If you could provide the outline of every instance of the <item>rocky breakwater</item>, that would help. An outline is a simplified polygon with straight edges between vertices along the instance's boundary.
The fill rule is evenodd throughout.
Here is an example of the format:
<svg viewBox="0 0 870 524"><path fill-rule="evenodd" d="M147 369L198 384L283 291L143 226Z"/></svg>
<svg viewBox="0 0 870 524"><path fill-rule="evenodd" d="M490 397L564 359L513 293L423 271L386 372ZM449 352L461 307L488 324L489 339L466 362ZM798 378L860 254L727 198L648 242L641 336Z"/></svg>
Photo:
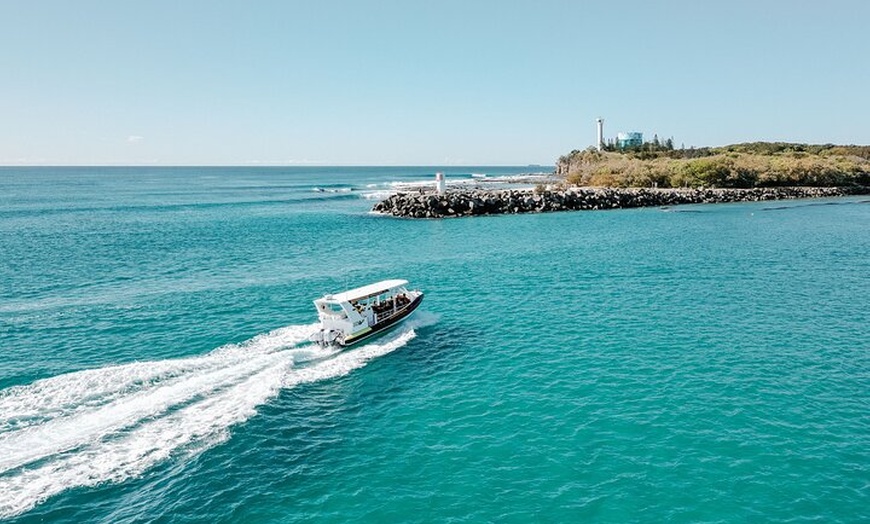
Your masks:
<svg viewBox="0 0 870 524"><path fill-rule="evenodd" d="M861 194L870 194L870 187L862 186L843 187L788 187L737 189L664 189L642 188L573 188L543 191L510 189L502 190L487 190L473 189L449 191L445 194L429 193L397 193L378 203L373 208L374 212L407 218L439 218L498 214L531 213L576 210L594 210L645 207L656 207L686 204L719 203L807 198L832 197Z"/></svg>

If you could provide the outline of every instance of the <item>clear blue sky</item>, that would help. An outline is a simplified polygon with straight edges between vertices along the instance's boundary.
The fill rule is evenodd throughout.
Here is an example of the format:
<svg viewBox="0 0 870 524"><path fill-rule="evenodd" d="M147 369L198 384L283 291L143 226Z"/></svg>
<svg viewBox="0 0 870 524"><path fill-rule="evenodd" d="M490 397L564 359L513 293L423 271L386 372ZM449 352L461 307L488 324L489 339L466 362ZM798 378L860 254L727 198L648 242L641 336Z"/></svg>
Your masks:
<svg viewBox="0 0 870 524"><path fill-rule="evenodd" d="M814 2L746 0L715 1L377 1L77 1L3 0L0 13L0 164L111 164L228 165L305 163L375 165L494 164L552 164L560 154L595 143L595 117L604 117L606 136L633 129L697 146L760 140L870 144L870 3L866 0Z"/></svg>

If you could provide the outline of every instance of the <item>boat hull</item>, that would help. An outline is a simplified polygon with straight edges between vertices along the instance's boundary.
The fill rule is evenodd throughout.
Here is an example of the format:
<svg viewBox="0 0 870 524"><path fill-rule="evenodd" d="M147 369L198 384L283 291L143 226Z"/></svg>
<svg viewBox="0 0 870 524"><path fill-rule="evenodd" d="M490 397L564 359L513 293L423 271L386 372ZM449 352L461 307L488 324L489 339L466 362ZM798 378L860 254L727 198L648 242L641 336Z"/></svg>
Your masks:
<svg viewBox="0 0 870 524"><path fill-rule="evenodd" d="M336 341L336 345L343 348L352 346L362 341L387 331L395 327L413 314L419 306L423 299L423 294L421 293L400 313L372 326L370 330L354 337L350 337L343 341Z"/></svg>

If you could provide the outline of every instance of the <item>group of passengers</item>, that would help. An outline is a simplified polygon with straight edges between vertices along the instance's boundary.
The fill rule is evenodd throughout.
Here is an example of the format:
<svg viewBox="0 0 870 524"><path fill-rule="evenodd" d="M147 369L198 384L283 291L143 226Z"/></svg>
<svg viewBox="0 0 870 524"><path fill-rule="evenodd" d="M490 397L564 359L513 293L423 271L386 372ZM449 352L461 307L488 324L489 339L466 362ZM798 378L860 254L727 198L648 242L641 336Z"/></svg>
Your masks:
<svg viewBox="0 0 870 524"><path fill-rule="evenodd" d="M388 299L378 304L373 304L372 309L379 317L383 314L390 313L395 309L402 309L410 303L410 299L403 293L391 299Z"/></svg>

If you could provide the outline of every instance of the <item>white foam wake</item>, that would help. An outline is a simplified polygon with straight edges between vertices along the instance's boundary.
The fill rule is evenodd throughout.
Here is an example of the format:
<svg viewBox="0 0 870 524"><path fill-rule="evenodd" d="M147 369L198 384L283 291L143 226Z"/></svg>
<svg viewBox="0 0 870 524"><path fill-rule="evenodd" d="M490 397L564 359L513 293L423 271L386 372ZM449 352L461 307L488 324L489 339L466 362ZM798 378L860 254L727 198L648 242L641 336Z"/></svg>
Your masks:
<svg viewBox="0 0 870 524"><path fill-rule="evenodd" d="M244 343L225 346L203 356L127 364L67 374L0 391L0 519L18 515L50 497L70 488L127 480L172 457L199 452L227 439L231 427L254 416L258 407L276 395L280 389L345 375L400 347L416 336L412 327L422 325L419 320L396 334L368 345L334 354L313 346L299 346L314 330L316 325L290 326L256 337Z"/></svg>

